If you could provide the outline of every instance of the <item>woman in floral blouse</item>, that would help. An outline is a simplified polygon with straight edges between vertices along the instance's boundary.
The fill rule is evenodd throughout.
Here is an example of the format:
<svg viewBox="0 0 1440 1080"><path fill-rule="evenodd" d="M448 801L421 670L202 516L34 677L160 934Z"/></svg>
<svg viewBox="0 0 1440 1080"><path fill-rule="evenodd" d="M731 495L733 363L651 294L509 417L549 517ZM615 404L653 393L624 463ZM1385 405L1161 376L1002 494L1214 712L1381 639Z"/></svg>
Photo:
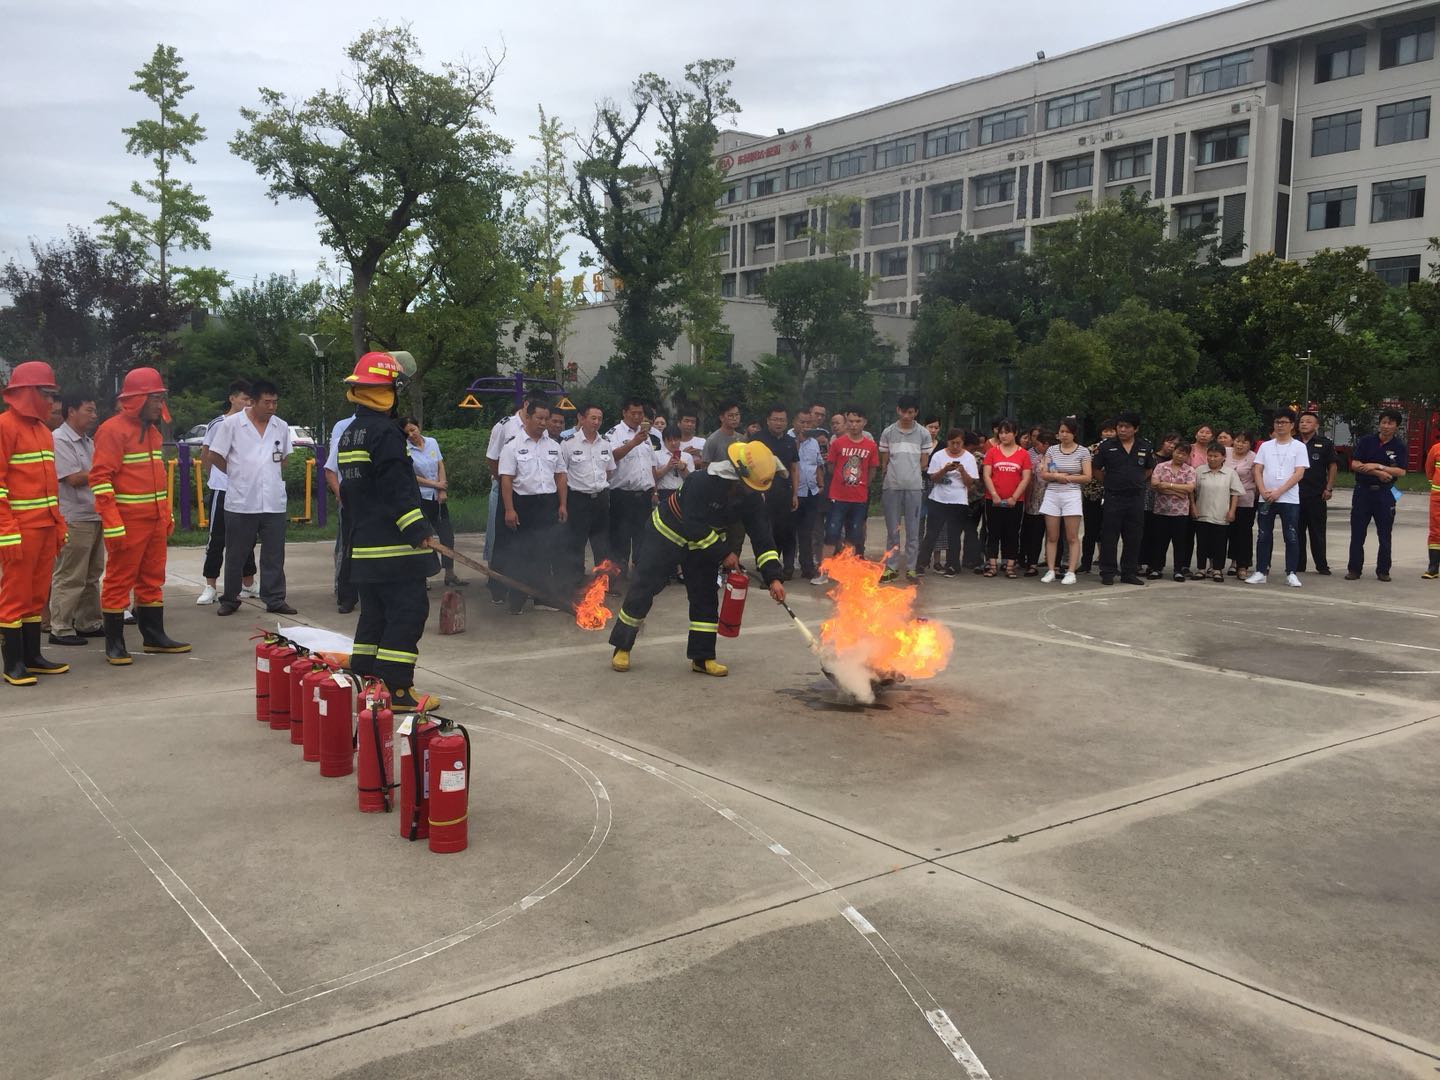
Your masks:
<svg viewBox="0 0 1440 1080"><path fill-rule="evenodd" d="M1161 578L1168 548L1174 545L1174 581L1185 581L1189 576L1189 567L1193 546L1193 532L1191 518L1191 498L1196 484L1196 472L1190 463L1191 451L1190 445L1181 440L1174 444L1171 460L1161 462L1152 473L1151 484L1154 494L1154 523L1156 531L1156 545L1148 576L1153 579Z"/></svg>

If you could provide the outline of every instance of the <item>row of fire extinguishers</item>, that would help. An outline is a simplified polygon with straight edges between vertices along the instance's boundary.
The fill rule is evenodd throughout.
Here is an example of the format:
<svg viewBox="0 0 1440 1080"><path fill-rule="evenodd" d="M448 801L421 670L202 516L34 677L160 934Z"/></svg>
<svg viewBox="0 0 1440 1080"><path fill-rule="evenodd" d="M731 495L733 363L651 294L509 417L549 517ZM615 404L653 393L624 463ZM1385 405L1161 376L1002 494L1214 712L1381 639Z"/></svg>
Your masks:
<svg viewBox="0 0 1440 1080"><path fill-rule="evenodd" d="M356 773L359 811L367 813L392 812L398 786L400 835L409 841L428 839L429 849L438 853L460 852L467 847L470 746L467 730L446 719L421 715L405 716L397 729L388 691L378 679L359 679L335 663L308 652L277 634L265 634L255 647L256 719L274 730L289 731L291 744L300 745L304 762L317 762L321 777L340 777ZM392 764L396 734L401 738L398 782Z"/></svg>

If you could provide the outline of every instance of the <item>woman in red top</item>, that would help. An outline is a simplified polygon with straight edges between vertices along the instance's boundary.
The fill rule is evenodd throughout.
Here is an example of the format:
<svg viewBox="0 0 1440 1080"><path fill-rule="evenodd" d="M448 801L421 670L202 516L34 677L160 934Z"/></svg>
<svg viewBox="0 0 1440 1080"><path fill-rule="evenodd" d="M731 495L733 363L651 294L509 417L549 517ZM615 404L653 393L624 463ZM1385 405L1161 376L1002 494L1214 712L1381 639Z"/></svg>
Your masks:
<svg viewBox="0 0 1440 1080"><path fill-rule="evenodd" d="M1006 577L1016 578L1015 560L1018 553L1020 531L1023 518L1025 493L1030 483L1032 465L1028 451L1017 445L1014 423L1003 419L997 426L998 445L987 450L982 466L988 504L988 526L986 542L987 564L983 574L990 578L996 574L996 555L1004 555Z"/></svg>

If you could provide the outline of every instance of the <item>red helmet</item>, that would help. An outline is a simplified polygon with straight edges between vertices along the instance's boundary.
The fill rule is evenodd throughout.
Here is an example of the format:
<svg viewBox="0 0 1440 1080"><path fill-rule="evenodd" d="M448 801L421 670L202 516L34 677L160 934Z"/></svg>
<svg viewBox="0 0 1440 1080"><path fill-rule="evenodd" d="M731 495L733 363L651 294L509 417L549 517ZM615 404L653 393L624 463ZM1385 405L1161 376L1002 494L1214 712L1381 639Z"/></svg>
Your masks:
<svg viewBox="0 0 1440 1080"><path fill-rule="evenodd" d="M390 354L382 352L368 352L357 361L352 373L343 380L348 384L366 386L377 386L395 388L398 382L404 378L403 369Z"/></svg>
<svg viewBox="0 0 1440 1080"><path fill-rule="evenodd" d="M168 392L158 371L149 367L141 367L130 370L125 377L118 398L123 399L136 396L147 396L151 394Z"/></svg>
<svg viewBox="0 0 1440 1080"><path fill-rule="evenodd" d="M7 391L28 388L58 390L58 385L53 370L48 363L41 361L27 361L15 367L5 388Z"/></svg>

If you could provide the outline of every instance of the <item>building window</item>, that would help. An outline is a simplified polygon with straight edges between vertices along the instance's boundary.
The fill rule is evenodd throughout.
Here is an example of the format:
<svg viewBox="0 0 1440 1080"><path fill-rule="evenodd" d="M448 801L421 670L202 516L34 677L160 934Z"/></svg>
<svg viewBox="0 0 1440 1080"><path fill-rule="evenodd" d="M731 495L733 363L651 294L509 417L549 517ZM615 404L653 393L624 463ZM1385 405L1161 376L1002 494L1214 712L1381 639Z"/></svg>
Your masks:
<svg viewBox="0 0 1440 1080"><path fill-rule="evenodd" d="M1426 19L1384 29L1381 35L1380 68L1385 69L1430 60L1434 55L1435 36L1433 19Z"/></svg>
<svg viewBox="0 0 1440 1080"><path fill-rule="evenodd" d="M966 123L961 123L930 131L925 134L925 158L931 158L959 152L968 148L970 125Z"/></svg>
<svg viewBox="0 0 1440 1080"><path fill-rule="evenodd" d="M980 144L984 145L1020 137L1028 133L1029 109L1025 107L1021 107L987 115L981 118Z"/></svg>
<svg viewBox="0 0 1440 1080"><path fill-rule="evenodd" d="M792 190L818 184L823 180L824 160L816 160L788 166L786 177L787 188Z"/></svg>
<svg viewBox="0 0 1440 1080"><path fill-rule="evenodd" d="M1046 121L1046 128L1057 128L1096 119L1099 113L1100 88L1051 99L1047 102Z"/></svg>
<svg viewBox="0 0 1440 1080"><path fill-rule="evenodd" d="M761 283L768 272L768 268L749 271L746 274L746 295L750 296L759 295Z"/></svg>
<svg viewBox="0 0 1440 1080"><path fill-rule="evenodd" d="M1024 230L1019 230L996 235L995 240L1008 255L1020 255L1024 253L1026 245L1026 239Z"/></svg>
<svg viewBox="0 0 1440 1080"><path fill-rule="evenodd" d="M1187 95L1194 96L1251 83L1252 50L1247 50L1188 65L1188 78Z"/></svg>
<svg viewBox="0 0 1440 1080"><path fill-rule="evenodd" d="M719 254L730 252L730 229L726 227L717 230L715 235L712 249L714 253Z"/></svg>
<svg viewBox="0 0 1440 1080"><path fill-rule="evenodd" d="M904 248L897 248L877 253L878 270L881 277L893 277L904 276L908 270L908 250Z"/></svg>
<svg viewBox="0 0 1440 1080"><path fill-rule="evenodd" d="M743 189L741 184L738 183L730 185L726 190L717 200L717 206L726 206L740 201Z"/></svg>
<svg viewBox="0 0 1440 1080"><path fill-rule="evenodd" d="M1360 146L1362 111L1356 110L1313 118L1311 150L1312 156L1322 156L1358 150Z"/></svg>
<svg viewBox="0 0 1440 1080"><path fill-rule="evenodd" d="M1249 123L1244 123L1200 132L1197 137L1198 141L1197 164L1204 165L1228 161L1245 159L1248 155L1248 145Z"/></svg>
<svg viewBox="0 0 1440 1080"><path fill-rule="evenodd" d="M1426 177L1414 177L1392 181L1372 184L1372 223L1419 218L1424 216Z"/></svg>
<svg viewBox="0 0 1440 1080"><path fill-rule="evenodd" d="M1369 268L1391 287L1400 288L1416 283L1420 280L1421 259L1419 255L1413 255L1369 260Z"/></svg>
<svg viewBox="0 0 1440 1080"><path fill-rule="evenodd" d="M931 273L939 269L943 262L948 250L945 245L931 245L919 249L920 271L923 274Z"/></svg>
<svg viewBox="0 0 1440 1080"><path fill-rule="evenodd" d="M952 213L960 211L963 206L963 181L954 181L933 187L929 190L930 200L930 211L932 215Z"/></svg>
<svg viewBox="0 0 1440 1080"><path fill-rule="evenodd" d="M978 207L994 205L1013 201L1015 182L1013 170L1000 173L991 174L974 178L974 204Z"/></svg>
<svg viewBox="0 0 1440 1080"><path fill-rule="evenodd" d="M660 220L661 212L661 206L646 206L639 207L637 212L640 218L648 225L654 225Z"/></svg>
<svg viewBox="0 0 1440 1080"><path fill-rule="evenodd" d="M848 228L855 229L860 228L862 215L860 203L856 200L848 205L848 209L843 210ZM836 215L839 216L839 210Z"/></svg>
<svg viewBox="0 0 1440 1080"><path fill-rule="evenodd" d="M1313 192L1309 193L1308 229L1312 231L1353 226L1355 222L1356 188L1352 186Z"/></svg>
<svg viewBox="0 0 1440 1080"><path fill-rule="evenodd" d="M1215 222L1219 214L1219 199L1212 199L1179 206L1178 221L1179 228L1182 232L1209 227Z"/></svg>
<svg viewBox="0 0 1440 1080"><path fill-rule="evenodd" d="M775 222L771 221L756 222L751 225L754 247L759 248L773 246L776 239L776 233Z"/></svg>
<svg viewBox="0 0 1440 1080"><path fill-rule="evenodd" d="M1053 178L1054 190L1058 192L1093 187L1094 171L1094 155L1085 155L1055 162L1053 166Z"/></svg>
<svg viewBox="0 0 1440 1080"><path fill-rule="evenodd" d="M754 176L749 179L748 186L748 197L753 199L778 193L781 189L781 174L779 170Z"/></svg>
<svg viewBox="0 0 1440 1080"><path fill-rule="evenodd" d="M858 175L866 170L866 151L858 150L847 153L834 155L829 160L829 178L833 180Z"/></svg>
<svg viewBox="0 0 1440 1080"><path fill-rule="evenodd" d="M1376 146L1429 138L1430 97L1377 106L1377 121Z"/></svg>
<svg viewBox="0 0 1440 1080"><path fill-rule="evenodd" d="M1363 74L1366 43L1364 34L1320 44L1317 48L1315 82L1322 83Z"/></svg>
<svg viewBox="0 0 1440 1080"><path fill-rule="evenodd" d="M872 199L870 205L870 222L872 227L893 224L900 220L901 212L901 198L899 193Z"/></svg>
<svg viewBox="0 0 1440 1080"><path fill-rule="evenodd" d="M911 162L915 159L916 149L916 140L896 140L876 145L875 150L875 169L881 169L897 166Z"/></svg>
<svg viewBox="0 0 1440 1080"><path fill-rule="evenodd" d="M799 213L784 217L784 234L787 242L805 239L808 226L808 214L804 213Z"/></svg>
<svg viewBox="0 0 1440 1080"><path fill-rule="evenodd" d="M1109 152L1107 168L1108 181L1113 182L1151 176L1152 167L1152 143L1142 143L1134 146L1122 148Z"/></svg>
<svg viewBox="0 0 1440 1080"><path fill-rule="evenodd" d="M1174 75L1170 71L1130 79L1115 83L1112 89L1112 112L1118 113L1165 103L1174 99Z"/></svg>
<svg viewBox="0 0 1440 1080"><path fill-rule="evenodd" d="M720 289L720 296L728 298L732 298L736 296L736 275L726 275L721 278Z"/></svg>

